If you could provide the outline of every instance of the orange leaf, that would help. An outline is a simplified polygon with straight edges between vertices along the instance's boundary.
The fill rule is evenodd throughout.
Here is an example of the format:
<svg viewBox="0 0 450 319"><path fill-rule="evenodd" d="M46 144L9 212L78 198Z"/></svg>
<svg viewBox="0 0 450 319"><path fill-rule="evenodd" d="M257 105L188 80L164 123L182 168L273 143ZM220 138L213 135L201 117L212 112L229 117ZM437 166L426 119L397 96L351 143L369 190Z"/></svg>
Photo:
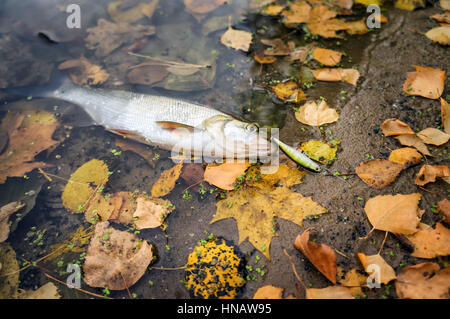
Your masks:
<svg viewBox="0 0 450 319"><path fill-rule="evenodd" d="M444 83L446 76L444 71L440 69L418 66L417 64L412 66L416 68L416 72L409 72L407 78L404 83L403 88L403 92L410 95L422 96L427 98L434 99L438 99L442 95L444 88Z"/></svg>
<svg viewBox="0 0 450 319"><path fill-rule="evenodd" d="M345 82L356 86L358 80L360 76L359 70L353 69L349 69L337 68L333 69L327 68L320 69L312 70L311 71L316 79L322 81L330 81Z"/></svg>
<svg viewBox="0 0 450 319"><path fill-rule="evenodd" d="M415 134L413 130L411 129L409 125L397 119L387 119L382 123L381 127L382 131L385 136L406 135L413 135Z"/></svg>
<svg viewBox="0 0 450 319"><path fill-rule="evenodd" d="M372 265L378 266L380 271L379 276L380 283L386 284L395 279L396 275L394 269L384 260L382 256L378 254L374 255L368 256L362 253L357 254L367 274L373 274L374 270L373 271Z"/></svg>
<svg viewBox="0 0 450 319"><path fill-rule="evenodd" d="M291 80L290 81L284 82L276 85L271 88L279 99L286 102L299 103L307 98L304 92L300 89L295 81Z"/></svg>
<svg viewBox="0 0 450 319"><path fill-rule="evenodd" d="M250 45L252 41L252 34L249 32L241 30L236 30L230 27L229 27L227 31L222 35L220 40L222 44L223 44L228 47L230 47L236 50L241 50L245 52L248 52Z"/></svg>
<svg viewBox="0 0 450 319"><path fill-rule="evenodd" d="M141 229L154 228L158 227L162 225L165 219L175 208L168 200L164 200L159 198L147 198L140 196L136 199L137 205L135 212L133 214L133 218L135 218L134 224L137 230Z"/></svg>
<svg viewBox="0 0 450 319"><path fill-rule="evenodd" d="M209 164L206 168L204 175L204 179L211 184L225 190L233 190L237 178L244 174L246 170L250 165L248 162L241 163L237 162L232 162L228 163L224 163L219 165L213 165Z"/></svg>
<svg viewBox="0 0 450 319"><path fill-rule="evenodd" d="M399 298L416 299L450 299L450 267L440 269L439 264L427 262L411 266L405 267L398 276L395 285L396 291L399 297Z"/></svg>
<svg viewBox="0 0 450 319"><path fill-rule="evenodd" d="M253 299L282 299L282 295L285 288L281 288L270 285L265 285L267 286L260 287L255 293L253 297Z"/></svg>
<svg viewBox="0 0 450 319"><path fill-rule="evenodd" d="M408 237L408 238L414 245L414 250L411 256L422 258L434 258L438 256L443 256L450 255L450 229L448 229L440 223L437 223L435 229L428 225L421 223L418 232Z"/></svg>
<svg viewBox="0 0 450 319"><path fill-rule="evenodd" d="M275 62L276 60L277 62L277 58L273 56L269 56L264 54L264 51L260 51L258 52L253 55L255 61L261 64L270 64Z"/></svg>
<svg viewBox="0 0 450 319"><path fill-rule="evenodd" d="M314 59L315 59L319 62L327 66L333 66L341 62L342 53L337 51L327 49L319 48L315 48L313 52Z"/></svg>
<svg viewBox="0 0 450 319"><path fill-rule="evenodd" d="M433 182L435 182L437 177L442 178L449 177L450 175L450 170L448 166L444 165L430 165L425 164L421 168L418 173L415 183L416 185L423 186L428 183Z"/></svg>
<svg viewBox="0 0 450 319"><path fill-rule="evenodd" d="M291 2L288 9L282 11L282 13L285 17L283 21L286 24L290 24L305 23L309 21L310 17L311 10L311 6L304 1L300 1L298 2Z"/></svg>
<svg viewBox="0 0 450 319"><path fill-rule="evenodd" d="M396 178L403 169L402 165L386 160L375 159L377 160L374 160L361 163L355 170L356 174L368 185L372 187L377 189L381 189L395 181Z"/></svg>
<svg viewBox="0 0 450 319"><path fill-rule="evenodd" d="M397 163L403 166L403 168L406 168L419 164L422 158L422 155L415 149L406 147L404 148L397 149L392 151L389 157L389 161L396 163Z"/></svg>
<svg viewBox="0 0 450 319"><path fill-rule="evenodd" d="M417 232L420 223L420 219L424 211L419 209L418 205L421 197L420 193L414 193L405 195L401 194L395 195L380 195L369 199L366 203L364 209L370 222L375 229L408 235Z"/></svg>
<svg viewBox="0 0 450 319"><path fill-rule="evenodd" d="M450 107L449 103L447 103L445 99L441 98L440 97L441 107L441 120L444 128L444 132L448 134L450 134Z"/></svg>
<svg viewBox="0 0 450 319"><path fill-rule="evenodd" d="M422 142L422 140L415 135L399 135L394 137L403 145L407 146L411 146L415 148L421 153L425 155L431 156L431 154L428 150L427 146Z"/></svg>
<svg viewBox="0 0 450 319"><path fill-rule="evenodd" d="M450 136L450 135L447 134L437 129L433 128L427 128L417 133L417 135L424 143L429 144L437 145L438 146L444 144L449 140Z"/></svg>
<svg viewBox="0 0 450 319"><path fill-rule="evenodd" d="M308 229L303 232L303 235L298 235L294 243L294 247L302 252L315 267L328 279L333 283L336 284L336 277L337 271L336 260L336 256L332 248L327 245L323 244L317 244L313 242L309 241L309 234L310 230Z"/></svg>
<svg viewBox="0 0 450 319"><path fill-rule="evenodd" d="M338 120L339 116L336 110L332 108L330 108L326 102L321 100L320 105L313 101L306 103L298 109L295 113L295 118L301 123L313 126L320 126L324 124L336 122Z"/></svg>
<svg viewBox="0 0 450 319"><path fill-rule="evenodd" d="M438 211L439 213L443 218L444 222L445 222L450 225L450 201L449 201L445 198L437 203L438 207Z"/></svg>
<svg viewBox="0 0 450 319"><path fill-rule="evenodd" d="M161 197L169 194L171 190L175 187L175 184L181 174L181 170L183 165L183 160L176 165L170 169L163 171L159 178L153 186L151 191L152 197Z"/></svg>
<svg viewBox="0 0 450 319"><path fill-rule="evenodd" d="M322 288L310 288L306 289L306 299L354 299L350 289L346 287L336 286L328 286L330 287Z"/></svg>

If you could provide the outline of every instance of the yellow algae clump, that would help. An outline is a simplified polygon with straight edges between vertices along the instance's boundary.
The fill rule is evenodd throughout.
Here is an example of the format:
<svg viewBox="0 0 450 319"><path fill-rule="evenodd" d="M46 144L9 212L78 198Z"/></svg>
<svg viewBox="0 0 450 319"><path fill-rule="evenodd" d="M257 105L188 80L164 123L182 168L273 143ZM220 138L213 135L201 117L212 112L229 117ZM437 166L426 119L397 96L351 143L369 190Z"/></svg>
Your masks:
<svg viewBox="0 0 450 319"><path fill-rule="evenodd" d="M73 212L81 212L86 208L85 205L92 195L95 190L93 187L97 187L106 183L108 179L108 166L101 160L94 159L84 164L73 173L65 187L62 196L62 200L64 207L65 207Z"/></svg>
<svg viewBox="0 0 450 319"><path fill-rule="evenodd" d="M228 246L224 239L216 239L205 244L196 246L192 252L188 257L186 268L186 286L195 297L200 297L206 299L212 298L225 299L231 299L236 298L240 288L245 285L245 280L243 276L242 261L235 252L233 246Z"/></svg>

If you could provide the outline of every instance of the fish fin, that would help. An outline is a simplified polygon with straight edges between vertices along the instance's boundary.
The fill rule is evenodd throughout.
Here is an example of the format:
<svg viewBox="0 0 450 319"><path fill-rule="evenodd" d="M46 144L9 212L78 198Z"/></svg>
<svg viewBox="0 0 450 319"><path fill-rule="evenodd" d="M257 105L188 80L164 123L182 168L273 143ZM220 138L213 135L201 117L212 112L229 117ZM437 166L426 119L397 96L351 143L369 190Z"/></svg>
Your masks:
<svg viewBox="0 0 450 319"><path fill-rule="evenodd" d="M135 132L126 130L116 129L110 129L115 133L123 136L132 137L140 137L141 135Z"/></svg>
<svg viewBox="0 0 450 319"><path fill-rule="evenodd" d="M157 124L163 129L170 131L172 131L183 128L183 129L187 129L189 132L193 132L195 129L194 127L184 124L175 122L167 121L156 121L156 125Z"/></svg>

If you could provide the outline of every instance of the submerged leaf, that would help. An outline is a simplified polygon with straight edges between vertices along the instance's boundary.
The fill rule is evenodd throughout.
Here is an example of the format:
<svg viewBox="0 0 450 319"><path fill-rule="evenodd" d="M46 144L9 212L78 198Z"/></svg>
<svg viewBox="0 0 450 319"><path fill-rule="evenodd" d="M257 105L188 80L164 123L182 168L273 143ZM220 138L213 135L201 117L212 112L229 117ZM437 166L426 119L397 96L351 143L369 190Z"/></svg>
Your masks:
<svg viewBox="0 0 450 319"><path fill-rule="evenodd" d="M250 165L248 162L238 163L240 162L232 162L228 163L224 163L219 165L213 165L209 164L206 168L204 174L204 179L211 184L225 190L233 190L236 179L244 174L247 169Z"/></svg>
<svg viewBox="0 0 450 319"><path fill-rule="evenodd" d="M56 286L53 283L49 282L47 283L36 290L29 290L19 293L18 298L19 299L60 299L61 297Z"/></svg>
<svg viewBox="0 0 450 319"><path fill-rule="evenodd" d="M21 209L25 206L25 204L21 202L12 202L8 204L1 207L0 208L0 243L4 242L8 237L10 232L9 219L10 216L15 213Z"/></svg>
<svg viewBox="0 0 450 319"><path fill-rule="evenodd" d="M333 147L321 141L317 140L310 140L312 141L305 142L301 144L301 149L307 153L308 157L319 162L323 164L330 164L336 159L336 155L338 147L338 143Z"/></svg>
<svg viewBox="0 0 450 319"><path fill-rule="evenodd" d="M0 269L0 299L9 299L15 296L18 290L19 284L19 275L20 275L18 262L16 258L16 254L14 250L9 243L0 243L0 263L2 267Z"/></svg>
<svg viewBox="0 0 450 319"><path fill-rule="evenodd" d="M221 43L228 47L230 47L236 50L241 50L245 52L248 52L250 45L252 41L252 34L249 32L241 30L236 30L230 27L229 27L227 31L221 36Z"/></svg>
<svg viewBox="0 0 450 319"><path fill-rule="evenodd" d="M304 92L299 88L297 83L293 80L289 80L289 81L277 84L278 85L272 86L272 89L277 97L279 99L285 102L298 103L299 103L307 98Z"/></svg>
<svg viewBox="0 0 450 319"><path fill-rule="evenodd" d="M132 216L136 219L134 222L136 229L141 229L154 228L158 227L162 225L166 218L175 208L168 200L164 200L159 198L146 198L142 196L139 196L136 201L137 201L137 207Z"/></svg>
<svg viewBox="0 0 450 319"><path fill-rule="evenodd" d="M180 176L183 164L183 160L176 165L170 169L163 171L158 180L154 184L151 191L152 197L161 197L169 194L171 190L175 187L175 184L179 177Z"/></svg>
<svg viewBox="0 0 450 319"><path fill-rule="evenodd" d="M92 287L107 287L112 290L121 290L126 289L134 285L144 274L153 259L152 246L148 244L146 240L140 241L135 235L125 231L120 231L108 226L108 222L101 222L96 225L94 234L89 245L83 266L84 280L86 284Z"/></svg>
<svg viewBox="0 0 450 319"><path fill-rule="evenodd" d="M59 65L58 68L60 70L69 70L69 75L74 83L80 86L85 86L96 85L101 84L107 81L109 77L108 73L98 65L93 64L83 57L76 59L68 60Z"/></svg>

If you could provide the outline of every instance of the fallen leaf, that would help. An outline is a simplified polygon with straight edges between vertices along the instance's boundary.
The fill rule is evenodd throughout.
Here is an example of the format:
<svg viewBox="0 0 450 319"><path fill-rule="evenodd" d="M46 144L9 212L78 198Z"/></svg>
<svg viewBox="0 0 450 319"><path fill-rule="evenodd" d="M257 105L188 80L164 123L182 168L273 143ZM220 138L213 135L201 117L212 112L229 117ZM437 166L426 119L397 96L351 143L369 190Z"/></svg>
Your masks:
<svg viewBox="0 0 450 319"><path fill-rule="evenodd" d="M130 83L146 85L151 85L159 82L165 79L169 72L166 66L156 65L148 65L134 68L128 72L127 77Z"/></svg>
<svg viewBox="0 0 450 319"><path fill-rule="evenodd" d="M307 3L304 1L297 1L295 2L290 2L289 5L288 9L286 9L282 11L282 15L284 16L283 22L288 25L291 24L305 23L309 21L310 20L311 6Z"/></svg>
<svg viewBox="0 0 450 319"><path fill-rule="evenodd" d="M365 17L364 19L355 21L347 22L346 23L346 32L351 35L360 34L364 34L370 31L367 26L367 25Z"/></svg>
<svg viewBox="0 0 450 319"><path fill-rule="evenodd" d="M302 234L297 236L294 243L294 247L302 252L315 267L328 279L333 283L336 284L336 276L337 272L336 257L334 250L327 245L323 244L318 244L309 240L309 234L310 230L306 229Z"/></svg>
<svg viewBox="0 0 450 319"><path fill-rule="evenodd" d="M444 144L450 139L450 135L439 130L434 128L427 128L415 134L425 143L428 144L438 145L437 146Z"/></svg>
<svg viewBox="0 0 450 319"><path fill-rule="evenodd" d="M134 220L134 226L139 230L143 229L160 227L164 222L166 218L175 208L173 204L169 201L158 198L147 198L143 196L139 196L136 201L137 201L137 206L135 211L133 215Z"/></svg>
<svg viewBox="0 0 450 319"><path fill-rule="evenodd" d="M449 45L450 43L450 26L440 26L442 27L437 27L432 29L425 33L425 36L432 40L434 42L436 42L442 45Z"/></svg>
<svg viewBox="0 0 450 319"><path fill-rule="evenodd" d="M355 170L355 172L358 176L362 180L368 185L372 187L377 189L381 189L394 182L397 177L403 169L403 165L386 160L375 159L373 160L361 163Z"/></svg>
<svg viewBox="0 0 450 319"><path fill-rule="evenodd" d="M288 57L286 57L286 60L291 61L297 61L302 62L306 61L307 55L308 57L308 52L309 50L305 47L297 47L299 48L294 48L290 53Z"/></svg>
<svg viewBox="0 0 450 319"><path fill-rule="evenodd" d="M253 59L254 57L255 61L261 64L269 64L273 63L277 61L277 58L273 56L264 54L264 50L263 50L254 54Z"/></svg>
<svg viewBox="0 0 450 319"><path fill-rule="evenodd" d="M109 54L122 45L126 43L132 43L141 38L155 34L155 27L151 26L136 25L136 26L125 23L111 23L104 19L99 19L97 27L89 28L87 30L88 35L85 40L86 42L86 47L91 50L96 50L95 54L100 57L108 56Z"/></svg>
<svg viewBox="0 0 450 319"><path fill-rule="evenodd" d="M253 297L253 299L282 299L282 295L285 288L281 288L270 285L266 285L259 288L258 288Z"/></svg>
<svg viewBox="0 0 450 319"><path fill-rule="evenodd" d="M118 209L114 209L112 213L109 217L108 220L127 225L133 222L133 216L135 211L137 207L135 198L136 199L137 195L133 193L129 192L117 192L111 196L115 198L119 197L122 199L120 200L121 204Z"/></svg>
<svg viewBox="0 0 450 319"><path fill-rule="evenodd" d="M440 5L443 10L450 10L450 0L440 0Z"/></svg>
<svg viewBox="0 0 450 319"><path fill-rule="evenodd" d="M420 96L432 99L438 99L442 95L444 88L444 83L446 76L444 71L440 69L414 65L413 66L417 70L413 72L409 72L406 80L403 85L403 92L407 94L412 95Z"/></svg>
<svg viewBox="0 0 450 319"><path fill-rule="evenodd" d="M0 243L0 263L2 266L0 270L0 299L10 299L15 296L18 290L19 286L19 274L20 276L19 266L14 249L10 245L9 243Z"/></svg>
<svg viewBox="0 0 450 319"><path fill-rule="evenodd" d="M412 193L414 194L381 195L371 198L366 202L364 209L371 224L375 229L408 235L417 232L419 227L421 217L425 210L420 210L418 205L421 197L420 193Z"/></svg>
<svg viewBox="0 0 450 319"><path fill-rule="evenodd" d="M441 120L444 128L444 132L448 134L450 134L450 107L449 103L448 103L444 100L446 99L440 98L441 106Z"/></svg>
<svg viewBox="0 0 450 319"><path fill-rule="evenodd" d="M200 164L190 163L188 163L183 165L182 171L180 176L185 182L188 186L197 185L193 187L194 191L198 191L198 186L200 182L204 180L204 171L205 171L202 165Z"/></svg>
<svg viewBox="0 0 450 319"><path fill-rule="evenodd" d="M438 212L443 218L444 222L450 225L450 201L449 201L445 198L437 203L438 208Z"/></svg>
<svg viewBox="0 0 450 319"><path fill-rule="evenodd" d="M395 3L395 7L405 10L412 11L418 8L425 8L425 5L424 0L396 0Z"/></svg>
<svg viewBox="0 0 450 319"><path fill-rule="evenodd" d="M311 22L307 24L307 26L311 34L318 35L327 38L342 38L335 32L338 31L346 30L348 27L346 22L342 20L338 19L331 19L315 22Z"/></svg>
<svg viewBox="0 0 450 319"><path fill-rule="evenodd" d="M206 168L204 174L204 179L211 184L225 190L233 190L235 186L234 185L238 177L242 176L250 165L248 162L232 162L228 163L224 163L219 165L209 164Z"/></svg>
<svg viewBox="0 0 450 319"><path fill-rule="evenodd" d="M444 165L432 165L424 164L419 171L417 176L415 182L416 185L423 186L431 182L435 182L437 177L438 178L443 178L450 177L450 170L448 166Z"/></svg>
<svg viewBox="0 0 450 319"><path fill-rule="evenodd" d="M338 286L328 286L330 287L322 288L307 288L306 291L306 299L354 299L350 289L346 287Z"/></svg>
<svg viewBox="0 0 450 319"><path fill-rule="evenodd" d="M450 24L450 11L445 12L440 14L435 14L431 16L429 17L434 20L441 23Z"/></svg>
<svg viewBox="0 0 450 319"><path fill-rule="evenodd" d="M85 86L96 85L101 84L107 81L109 77L108 73L98 65L93 64L83 57L76 59L68 60L60 64L58 67L59 70L69 70L69 75L74 83L80 86Z"/></svg>
<svg viewBox="0 0 450 319"><path fill-rule="evenodd" d="M163 171L158 180L154 184L151 191L152 197L161 197L169 194L171 190L175 187L175 184L179 177L180 176L183 164L183 160L170 169Z"/></svg>
<svg viewBox="0 0 450 319"><path fill-rule="evenodd" d="M311 71L316 79L321 81L344 82L348 83L356 87L360 75L359 71L355 69L351 69L335 68L333 69L327 68L312 70Z"/></svg>
<svg viewBox="0 0 450 319"><path fill-rule="evenodd" d="M100 222L96 225L94 234L89 245L83 266L83 279L88 286L95 287L107 287L111 290L121 290L126 289L134 285L144 274L153 259L152 246L148 244L145 240L139 241L135 234L125 231L120 231L108 226L108 222Z"/></svg>
<svg viewBox="0 0 450 319"><path fill-rule="evenodd" d="M85 215L85 220L90 223L95 224L99 221L104 221L109 220L111 216L118 213L115 211L119 211L123 200L121 196L115 196L114 194L107 199L102 193L97 191L90 199L86 204ZM94 190L91 191L94 192Z"/></svg>
<svg viewBox="0 0 450 319"><path fill-rule="evenodd" d="M326 143L318 140L312 140L302 143L300 147L310 158L319 162L323 164L330 164L336 159L336 155L338 148L338 142L332 147Z"/></svg>
<svg viewBox="0 0 450 319"><path fill-rule="evenodd" d="M373 267L374 265L379 267L379 273L376 274L376 278L380 280L378 281L383 284L387 284L392 280L396 279L396 275L394 270L383 258L380 254L372 255L368 256L362 253L357 254L365 270L369 275L373 275L375 271Z"/></svg>
<svg viewBox="0 0 450 319"><path fill-rule="evenodd" d="M428 225L421 223L419 229L419 231L414 234L406 237L414 244L414 250L411 256L428 259L433 258L440 256L445 256L450 255L450 230L448 229L440 223L437 223L435 229Z"/></svg>
<svg viewBox="0 0 450 319"><path fill-rule="evenodd" d="M227 2L229 0L184 0L185 8L186 6L186 11L190 13L199 21L205 17L209 12L213 11L221 5Z"/></svg>
<svg viewBox="0 0 450 319"><path fill-rule="evenodd" d="M52 139L52 136L59 124L51 113L43 111L38 112L34 111L25 111L21 113L10 112L4 117L0 126L0 131L7 132L9 138L9 142L3 153L0 154L0 184L4 183L8 177L20 177L36 168L43 168L47 166L44 162L33 162L35 156L43 151L59 144L59 142ZM51 123L43 122L40 120L42 116L53 119Z"/></svg>
<svg viewBox="0 0 450 319"><path fill-rule="evenodd" d="M322 100L319 105L314 101L306 103L298 109L295 113L295 118L301 123L313 126L320 126L324 124L336 122L339 118L339 116L335 109L329 107L327 103Z"/></svg>
<svg viewBox="0 0 450 319"><path fill-rule="evenodd" d="M94 196L95 189L90 186L93 185L97 187L104 184L108 179L108 167L102 160L93 159L79 167L71 176L67 183L61 196L62 200L63 206L73 212L80 212L85 210L89 199Z"/></svg>
<svg viewBox="0 0 450 319"><path fill-rule="evenodd" d="M117 0L119 1L114 1L108 4L107 10L109 15L110 15L112 20L117 23L120 22L129 23L133 23L140 20L146 16L151 17L159 1L160 0L154 0L150 2L146 3L143 2L138 4L138 5L129 9L121 11L119 7L123 4L123 0Z"/></svg>
<svg viewBox="0 0 450 319"><path fill-rule="evenodd" d="M382 123L381 128L382 131L385 136L406 135L413 135L415 134L413 130L411 129L409 125L397 119L394 119L390 118L392 119L387 119Z"/></svg>
<svg viewBox="0 0 450 319"><path fill-rule="evenodd" d="M283 40L279 38L275 38L277 39L261 39L261 43L262 43L271 47L264 50L264 54L270 56L285 56L290 54L291 50L287 44L285 44Z"/></svg>
<svg viewBox="0 0 450 319"><path fill-rule="evenodd" d="M185 276L187 289L191 292L194 297L207 299L211 298L226 299L235 299L241 288L246 283L243 272L243 261L237 253L235 247L226 243L224 239L217 238L206 243L195 247L188 257Z"/></svg>
<svg viewBox="0 0 450 319"><path fill-rule="evenodd" d="M9 217L18 211L22 209L25 205L24 203L20 202L12 202L10 203L5 205L1 207L0 208L0 243L2 243L6 240L7 240L10 232L9 219Z"/></svg>
<svg viewBox="0 0 450 319"><path fill-rule="evenodd" d="M236 30L230 27L229 27L227 31L221 36L221 43L228 47L230 47L236 50L241 50L245 52L248 52L250 45L252 41L252 33L246 31L240 30Z"/></svg>
<svg viewBox="0 0 450 319"><path fill-rule="evenodd" d="M47 283L36 290L28 290L21 292L20 291L17 297L19 298L17 299L60 299L61 297L56 286L53 283L49 282Z"/></svg>
<svg viewBox="0 0 450 319"><path fill-rule="evenodd" d="M399 274L395 283L396 292L400 299L450 299L450 267L440 269L439 265L435 263L427 262L411 266L405 267Z"/></svg>
<svg viewBox="0 0 450 319"><path fill-rule="evenodd" d="M334 66L339 63L340 63L342 55L342 52L340 52L332 50L320 48L315 48L313 52L313 55L314 59L326 66Z"/></svg>
<svg viewBox="0 0 450 319"><path fill-rule="evenodd" d="M390 155L388 159L388 160L392 162L397 163L403 166L403 168L408 168L415 165L419 164L421 162L422 156L417 150L413 148L405 147L406 148L401 148L393 150Z"/></svg>
<svg viewBox="0 0 450 319"><path fill-rule="evenodd" d="M413 135L399 135L394 137L403 145L407 146L411 146L415 148L421 153L425 155L431 156L431 154L426 146L422 141L420 138L418 138L415 134Z"/></svg>
<svg viewBox="0 0 450 319"><path fill-rule="evenodd" d="M285 6L281 5L274 4L270 4L270 5L265 6L262 11L263 14L266 14L272 16L276 16L278 15L284 10Z"/></svg>
<svg viewBox="0 0 450 319"><path fill-rule="evenodd" d="M289 220L299 225L301 225L304 218L310 215L326 214L327 210L315 202L309 197L304 197L300 194L290 190L289 187L301 183L301 179L305 172L301 172L296 169L292 169L284 164L278 166L278 171L273 174L260 174L259 169L253 166L248 169L245 179L238 189L227 193L227 198L217 202L217 212L211 223L228 218L233 218L237 221L239 236L239 244L248 238L249 242L270 260L270 244L272 237L276 235L273 231L273 219L276 217Z"/></svg>
<svg viewBox="0 0 450 319"><path fill-rule="evenodd" d="M144 159L145 159L148 164L153 168L155 167L155 159L153 153L150 148L146 146L141 143L136 142L129 139L124 138L120 137L116 137L115 144L116 142L116 146L120 147L123 151L129 151L133 152L137 154Z"/></svg>
<svg viewBox="0 0 450 319"><path fill-rule="evenodd" d="M351 291L351 293L354 297L359 296L359 297L363 296L363 292L361 288L367 286L367 276L362 274L356 269L352 269L346 273L345 272L345 275L340 267L338 267L338 282L342 285L348 287Z"/></svg>
<svg viewBox="0 0 450 319"><path fill-rule="evenodd" d="M363 4L367 6L372 5L376 5L381 7L383 4L385 0L355 0L356 4L357 3Z"/></svg>
<svg viewBox="0 0 450 319"><path fill-rule="evenodd" d="M293 80L289 80L289 81L277 84L277 85L271 87L278 99L279 99L285 102L298 103L299 103L307 98L304 92L299 88L297 83Z"/></svg>

